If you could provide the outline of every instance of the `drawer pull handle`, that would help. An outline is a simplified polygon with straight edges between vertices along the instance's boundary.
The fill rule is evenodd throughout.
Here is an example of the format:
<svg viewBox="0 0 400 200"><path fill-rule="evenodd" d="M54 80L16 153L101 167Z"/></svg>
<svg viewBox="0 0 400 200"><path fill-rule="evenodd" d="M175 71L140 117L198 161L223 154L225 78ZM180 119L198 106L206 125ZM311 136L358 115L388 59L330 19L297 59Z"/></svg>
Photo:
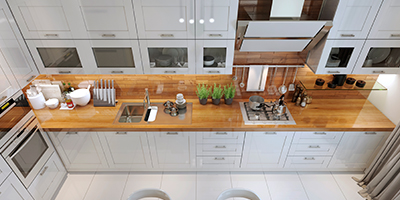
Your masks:
<svg viewBox="0 0 400 200"><path fill-rule="evenodd" d="M126 135L128 133L126 132L116 132L117 135Z"/></svg>
<svg viewBox="0 0 400 200"><path fill-rule="evenodd" d="M314 157L308 158L310 157L305 157L304 160L315 160L315 158Z"/></svg>
<svg viewBox="0 0 400 200"><path fill-rule="evenodd" d="M174 35L172 34L161 34L160 37L174 37Z"/></svg>
<svg viewBox="0 0 400 200"><path fill-rule="evenodd" d="M125 72L121 71L111 71L111 73L116 74L123 74Z"/></svg>
<svg viewBox="0 0 400 200"><path fill-rule="evenodd" d="M224 157L220 158L215 157L214 160L225 160L225 158Z"/></svg>
<svg viewBox="0 0 400 200"><path fill-rule="evenodd" d="M70 71L59 71L59 74L70 74L72 72Z"/></svg>
<svg viewBox="0 0 400 200"><path fill-rule="evenodd" d="M228 133L226 132L217 132L214 134L219 135L228 135Z"/></svg>
<svg viewBox="0 0 400 200"><path fill-rule="evenodd" d="M176 71L164 71L165 74L176 74Z"/></svg>
<svg viewBox="0 0 400 200"><path fill-rule="evenodd" d="M215 148L226 148L225 144L224 146L217 146L219 145L215 146Z"/></svg>
<svg viewBox="0 0 400 200"><path fill-rule="evenodd" d="M272 135L276 135L278 133L274 132L266 132L263 134Z"/></svg>
<svg viewBox="0 0 400 200"><path fill-rule="evenodd" d="M376 135L378 133L374 132L365 132L365 134L372 135Z"/></svg>
<svg viewBox="0 0 400 200"><path fill-rule="evenodd" d="M117 35L113 34L102 34L102 37L115 37Z"/></svg>
<svg viewBox="0 0 400 200"><path fill-rule="evenodd" d="M341 72L337 71L327 71L327 73L334 73L339 74Z"/></svg>
<svg viewBox="0 0 400 200"><path fill-rule="evenodd" d="M178 135L178 132L168 132L165 134L170 135Z"/></svg>
<svg viewBox="0 0 400 200"><path fill-rule="evenodd" d="M6 99L7 97L8 96L3 96L0 98L0 102Z"/></svg>
<svg viewBox="0 0 400 200"><path fill-rule="evenodd" d="M34 76L31 76L28 80L27 78L26 82L29 82L37 76L32 75Z"/></svg>
<svg viewBox="0 0 400 200"><path fill-rule="evenodd" d="M222 37L222 34L209 34L209 37Z"/></svg>
<svg viewBox="0 0 400 200"><path fill-rule="evenodd" d="M58 34L45 34L45 37L58 37Z"/></svg>
<svg viewBox="0 0 400 200"><path fill-rule="evenodd" d="M385 71L373 71L373 73L385 73Z"/></svg>
<svg viewBox="0 0 400 200"><path fill-rule="evenodd" d="M221 72L219 71L208 71L209 74L219 74Z"/></svg>
<svg viewBox="0 0 400 200"><path fill-rule="evenodd" d="M44 170L40 173L40 176L43 176L46 171L47 171L48 167L47 165L45 168L44 166Z"/></svg>
<svg viewBox="0 0 400 200"><path fill-rule="evenodd" d="M77 135L79 133L77 132L68 132L65 134L70 135Z"/></svg>
<svg viewBox="0 0 400 200"><path fill-rule="evenodd" d="M320 135L328 135L324 132L316 132L313 134Z"/></svg>
<svg viewBox="0 0 400 200"><path fill-rule="evenodd" d="M318 145L310 145L309 148L320 148L320 146Z"/></svg>
<svg viewBox="0 0 400 200"><path fill-rule="evenodd" d="M391 34L390 37L400 37L400 34Z"/></svg>
<svg viewBox="0 0 400 200"><path fill-rule="evenodd" d="M341 34L342 37L355 37L355 35L353 34Z"/></svg>

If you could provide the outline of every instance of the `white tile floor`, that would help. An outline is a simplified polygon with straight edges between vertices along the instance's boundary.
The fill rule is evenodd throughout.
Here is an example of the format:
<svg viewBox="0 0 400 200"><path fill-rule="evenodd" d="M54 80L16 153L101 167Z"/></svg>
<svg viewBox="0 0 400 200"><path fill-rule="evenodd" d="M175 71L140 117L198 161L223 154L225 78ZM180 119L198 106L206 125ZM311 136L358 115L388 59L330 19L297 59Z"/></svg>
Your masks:
<svg viewBox="0 0 400 200"><path fill-rule="evenodd" d="M126 200L132 192L145 188L159 188L167 192L173 200L215 200L222 191L231 188L246 188L251 190L258 194L262 200L362 200L357 191L361 190L351 178L353 176L360 178L362 177L362 173L330 172L220 172L191 172L137 173L103 173L69 174L68 177L57 196L55 200Z"/></svg>

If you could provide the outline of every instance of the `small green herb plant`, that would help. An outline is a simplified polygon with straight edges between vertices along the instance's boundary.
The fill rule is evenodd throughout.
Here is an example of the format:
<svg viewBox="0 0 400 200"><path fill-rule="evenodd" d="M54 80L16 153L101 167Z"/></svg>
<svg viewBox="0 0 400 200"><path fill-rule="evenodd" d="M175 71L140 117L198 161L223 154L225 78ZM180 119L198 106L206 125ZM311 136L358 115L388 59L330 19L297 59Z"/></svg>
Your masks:
<svg viewBox="0 0 400 200"><path fill-rule="evenodd" d="M224 85L224 90L223 90L225 97L225 99L233 98L235 95L236 90L236 86L235 85L234 87L232 82L229 86L229 84L225 86Z"/></svg>
<svg viewBox="0 0 400 200"><path fill-rule="evenodd" d="M223 95L223 91L221 87L221 85L218 86L218 88L215 82L214 85L213 91L211 95L213 99L221 99L222 95Z"/></svg>
<svg viewBox="0 0 400 200"><path fill-rule="evenodd" d="M206 86L204 83L201 85L200 82L197 87L197 89L196 93L200 100L201 99L206 99L210 96L211 92L211 86L209 89L207 84Z"/></svg>

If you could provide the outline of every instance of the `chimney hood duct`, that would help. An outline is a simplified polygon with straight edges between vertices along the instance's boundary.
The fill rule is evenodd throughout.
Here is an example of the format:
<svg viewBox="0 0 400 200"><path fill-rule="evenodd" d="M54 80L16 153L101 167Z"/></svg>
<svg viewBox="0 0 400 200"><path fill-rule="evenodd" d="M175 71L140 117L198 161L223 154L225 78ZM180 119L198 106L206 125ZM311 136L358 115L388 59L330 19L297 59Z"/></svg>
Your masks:
<svg viewBox="0 0 400 200"><path fill-rule="evenodd" d="M332 26L332 21L258 21L248 21L242 20L238 22L236 50L247 52L297 52L308 51L314 47L329 31Z"/></svg>

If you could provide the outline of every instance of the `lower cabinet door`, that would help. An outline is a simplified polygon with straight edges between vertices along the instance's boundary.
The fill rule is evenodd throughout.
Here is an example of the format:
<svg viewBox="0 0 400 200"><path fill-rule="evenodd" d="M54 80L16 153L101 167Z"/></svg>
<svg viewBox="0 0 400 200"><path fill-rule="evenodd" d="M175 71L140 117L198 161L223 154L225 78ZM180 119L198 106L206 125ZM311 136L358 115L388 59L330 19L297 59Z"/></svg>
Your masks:
<svg viewBox="0 0 400 200"><path fill-rule="evenodd" d="M293 157L289 156L288 158L287 156L286 162L284 167L287 168L297 168L301 169L308 168L326 168L331 158L330 156L322 157L313 156L309 156Z"/></svg>
<svg viewBox="0 0 400 200"><path fill-rule="evenodd" d="M141 168L152 168L149 146L147 140L147 136L145 132L98 132L99 137L102 147L104 150L107 161L111 169L126 170Z"/></svg>
<svg viewBox="0 0 400 200"><path fill-rule="evenodd" d="M339 144L337 149L328 167L331 168L367 168L386 140L390 133L391 132L345 132L342 139Z"/></svg>
<svg viewBox="0 0 400 200"><path fill-rule="evenodd" d="M66 175L66 171L62 163L57 154L58 153L53 153L53 154L41 170L40 172L29 187L28 190L35 200L46 200L51 199L54 194L61 183L63 179Z"/></svg>
<svg viewBox="0 0 400 200"><path fill-rule="evenodd" d="M166 169L181 168L192 168L196 167L195 146L195 132L189 133L191 132L147 132L148 134L150 148L153 165L154 168Z"/></svg>
<svg viewBox="0 0 400 200"><path fill-rule="evenodd" d="M32 197L14 173L11 173L8 177L0 186L0 199L3 200L34 200Z"/></svg>
<svg viewBox="0 0 400 200"><path fill-rule="evenodd" d="M245 143L243 153L241 168L283 168L284 164L290 145L292 139L294 134L293 132L246 132Z"/></svg>
<svg viewBox="0 0 400 200"><path fill-rule="evenodd" d="M11 169L3 158L3 157L0 156L0 184L5 180L12 171Z"/></svg>
<svg viewBox="0 0 400 200"><path fill-rule="evenodd" d="M68 171L99 171L97 170L108 168L107 162L97 134L96 132L49 132L49 135Z"/></svg>
<svg viewBox="0 0 400 200"><path fill-rule="evenodd" d="M240 164L240 157L236 157L218 156L208 156L206 157L197 157L197 168L224 168L228 170L231 168L239 168Z"/></svg>

